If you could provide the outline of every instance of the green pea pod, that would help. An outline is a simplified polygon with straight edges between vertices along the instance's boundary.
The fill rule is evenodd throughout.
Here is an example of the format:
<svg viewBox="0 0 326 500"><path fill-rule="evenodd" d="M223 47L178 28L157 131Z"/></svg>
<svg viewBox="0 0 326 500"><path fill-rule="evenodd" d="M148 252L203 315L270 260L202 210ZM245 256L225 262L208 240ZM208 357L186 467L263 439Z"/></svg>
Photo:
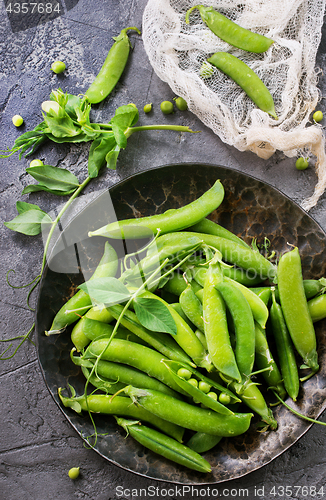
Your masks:
<svg viewBox="0 0 326 500"><path fill-rule="evenodd" d="M186 14L186 22L189 23L189 15L194 9L198 9L202 19L214 34L226 42L240 49L256 53L262 53L268 50L270 46L274 43L272 39L266 37L266 36L255 33L240 26L220 13L214 10L213 7L206 7L202 5L196 5L189 9Z"/></svg>
<svg viewBox="0 0 326 500"><path fill-rule="evenodd" d="M187 446L198 453L204 453L210 450L216 446L220 442L222 438L221 436L214 436L210 434L200 432L196 432L189 440L187 443Z"/></svg>
<svg viewBox="0 0 326 500"><path fill-rule="evenodd" d="M106 98L117 84L127 63L130 50L130 41L126 31L133 30L140 34L140 31L135 27L129 27L124 29L123 29L118 37L114 38L115 42L111 48L101 69L94 81L85 93L90 103L94 104L100 102Z"/></svg>
<svg viewBox="0 0 326 500"><path fill-rule="evenodd" d="M127 310L120 320L121 325L128 329L137 336L166 357L174 360L188 363L192 363L190 358L173 338L161 332L153 332L145 328L140 322L134 312ZM112 315L117 319L119 318L124 307L120 305L114 305L109 308Z"/></svg>
<svg viewBox="0 0 326 500"><path fill-rule="evenodd" d="M187 283L181 274L177 273L174 273L169 279L163 287L163 289L179 297L183 290L185 290L187 286ZM194 291L194 292L198 291L201 287L196 281L191 281L191 285Z"/></svg>
<svg viewBox="0 0 326 500"><path fill-rule="evenodd" d="M218 401L216 401L202 391L198 388L194 386L185 379L179 376L176 371L176 366L173 370L173 365L167 361L163 361L169 370L173 378L180 387L186 392L197 402L197 401L203 404L207 407L221 414L227 415L235 413L228 408L222 404Z"/></svg>
<svg viewBox="0 0 326 500"><path fill-rule="evenodd" d="M49 331L45 332L48 335L58 333L69 325L77 321L79 317L75 312L66 312L82 308L86 310L92 306L92 301L89 295L80 289L76 294L63 305L56 315ZM91 278L89 279L95 279L103 277L114 277L116 274L118 266L118 259L115 249L106 241L104 249L104 254Z"/></svg>
<svg viewBox="0 0 326 500"><path fill-rule="evenodd" d="M97 375L93 372L87 367L81 366L82 373L89 382L91 384L98 389L99 389L106 394L110 394L113 395L124 388L128 384L125 384L112 380L107 379L102 376L101 377ZM123 391L120 395L124 395Z"/></svg>
<svg viewBox="0 0 326 500"><path fill-rule="evenodd" d="M325 278L322 278L318 280L308 280L310 279L303 280L303 284L306 298L308 300L314 297L323 291L325 287ZM278 288L275 288L275 297L278 302L280 302L279 293L279 292Z"/></svg>
<svg viewBox="0 0 326 500"><path fill-rule="evenodd" d="M269 316L269 312L267 306L259 295L254 293L252 290L237 282L231 279L224 275L224 280L239 289L245 297L249 304L254 318L257 323L264 329Z"/></svg>
<svg viewBox="0 0 326 500"><path fill-rule="evenodd" d="M324 294L313 298L308 301L309 314L310 313L313 322L315 322L320 321L326 317L326 295Z"/></svg>
<svg viewBox="0 0 326 500"><path fill-rule="evenodd" d="M203 309L202 304L196 295L190 283L185 290L181 293L179 299L181 307L184 313L195 326L195 327L204 332Z"/></svg>
<svg viewBox="0 0 326 500"><path fill-rule="evenodd" d="M204 218L194 225L189 227L189 231L209 234L214 235L228 239L240 244L250 249L250 246L243 240L230 231L216 223L206 218Z"/></svg>
<svg viewBox="0 0 326 500"><path fill-rule="evenodd" d="M283 399L286 394L281 373L275 361L272 353L269 346L265 331L255 322L255 363L258 369L262 371L262 375L269 388L273 388L279 395Z"/></svg>
<svg viewBox="0 0 326 500"><path fill-rule="evenodd" d="M140 389L129 386L123 390L133 401L148 411L168 421L176 424L184 428L219 436L230 437L236 436L242 434L248 430L253 415L250 413L235 413L232 415L223 415L211 410L198 407L185 402L163 394L158 391Z"/></svg>
<svg viewBox="0 0 326 500"><path fill-rule="evenodd" d="M254 293L263 301L267 308L271 298L271 287L253 287L249 289L251 290L250 291Z"/></svg>
<svg viewBox="0 0 326 500"><path fill-rule="evenodd" d="M277 351L280 364L281 371L283 378L286 391L293 401L296 401L298 396L300 386L299 377L295 354L293 344L285 322L281 306L277 302L273 291L272 296L273 302L270 310L270 314L273 334L275 338Z"/></svg>
<svg viewBox="0 0 326 500"><path fill-rule="evenodd" d="M94 340L103 337L109 338L112 334L115 327L115 325L102 322L85 317L80 320L82 325L83 333L88 339L89 343ZM139 337L134 334L126 328L120 325L117 329L115 333L114 338L122 339L127 340L141 344L150 347L149 344Z"/></svg>
<svg viewBox="0 0 326 500"><path fill-rule="evenodd" d="M223 280L223 276L219 264L212 261L209 266L203 291L204 332L208 347L208 351L213 364L217 370L226 376L239 382L241 381L241 376L239 371L231 344L227 322L226 310L224 302L220 292L215 287L216 283Z"/></svg>
<svg viewBox="0 0 326 500"><path fill-rule="evenodd" d="M237 365L241 374L241 378L244 383L249 380L253 367L255 356L255 328L253 315L249 303L243 294L233 283L227 282L220 282L214 286L221 294L231 314L235 331L236 339L235 356Z"/></svg>
<svg viewBox="0 0 326 500"><path fill-rule="evenodd" d="M221 203L224 197L224 187L218 179L212 187L205 192L202 196L192 202L177 209L172 209L167 211L162 214L135 219L130 219L111 223L95 231L89 233L89 236L103 236L117 239L126 238L140 238L148 236L150 230L155 235L158 231L163 234L184 229L196 223L216 209Z"/></svg>
<svg viewBox="0 0 326 500"><path fill-rule="evenodd" d="M211 466L203 457L191 449L168 436L167 436L156 430L143 425L139 422L132 421L116 417L117 423L124 428L128 435L132 436L135 440L147 448L160 455L174 462L184 466L190 469L205 473L211 472Z"/></svg>
<svg viewBox="0 0 326 500"><path fill-rule="evenodd" d="M179 315L190 327L193 331L195 330L195 326L191 321L186 315L183 310L180 303L179 302L175 302L170 304L171 306ZM161 298L164 300L164 299L162 296Z"/></svg>
<svg viewBox="0 0 326 500"><path fill-rule="evenodd" d="M190 232L179 232L181 238L185 237L190 234L195 235L199 238L206 244L220 251L225 262L236 265L241 268L248 271L251 275L258 276L265 279L268 278L273 279L276 275L276 267L260 253L235 242L222 237L203 233L197 233L188 231Z"/></svg>
<svg viewBox="0 0 326 500"><path fill-rule="evenodd" d="M245 63L232 54L225 52L220 52L213 54L207 61L216 67L228 76L243 89L248 96L256 105L256 106L276 119L278 119L275 110L273 98L268 89L263 82L253 70Z"/></svg>
<svg viewBox="0 0 326 500"><path fill-rule="evenodd" d="M121 396L112 397L111 395L101 394L96 394L88 395L86 400L85 395L79 396L75 396L75 390L70 398L62 395L63 389L59 387L58 392L60 399L64 406L70 408L78 413L88 410L93 413L99 413L116 416L117 415L129 417L152 424L163 432L171 436L180 442L182 442L184 432L183 428L154 415L154 414L137 405L129 398Z"/></svg>
<svg viewBox="0 0 326 500"><path fill-rule="evenodd" d="M287 327L295 347L298 352L303 359L306 366L310 368L313 373L317 372L319 368L316 347L316 337L304 290L300 255L297 246L294 249L283 254L280 258L278 266L278 285L281 305Z"/></svg>
<svg viewBox="0 0 326 500"><path fill-rule="evenodd" d="M150 348L126 340L118 339L112 339L109 344L109 338L103 338L91 342L86 351L83 359L95 358L101 355L101 360L103 360L125 364L133 367L141 371L163 383L175 391L184 394L186 394L174 380L166 366L161 361L165 359L160 353Z"/></svg>
<svg viewBox="0 0 326 500"><path fill-rule="evenodd" d="M85 334L83 330L84 324L84 318L91 319L102 322L106 323L110 323L114 319L111 313L105 308L101 309L97 306L92 306L82 318L80 318L73 328L71 334L71 338L72 342L78 351L82 351L89 343L89 338Z"/></svg>

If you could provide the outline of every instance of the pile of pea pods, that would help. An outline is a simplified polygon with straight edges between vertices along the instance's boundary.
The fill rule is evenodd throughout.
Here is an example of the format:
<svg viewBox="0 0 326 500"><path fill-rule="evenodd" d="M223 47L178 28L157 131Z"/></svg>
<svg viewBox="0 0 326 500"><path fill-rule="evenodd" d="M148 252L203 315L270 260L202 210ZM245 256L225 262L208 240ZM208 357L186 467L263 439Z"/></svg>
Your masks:
<svg viewBox="0 0 326 500"><path fill-rule="evenodd" d="M210 465L201 454L216 446L220 440L245 433L253 423L253 417L266 430L276 431L277 424L272 411L256 381L257 374L264 382L264 387L271 389L277 402L289 397L296 401L301 383L319 370L314 322L326 317L326 297L323 293L323 280L303 280L300 255L297 247L285 252L276 264L231 232L207 218L223 201L225 191L219 179L203 195L187 205L157 215L111 223L89 234L106 238L104 254L90 281L107 277L118 280L131 290L131 299L102 307L93 304L91 296L81 289L59 310L48 333L62 331L69 325L74 325L71 334L73 347L71 359L85 375L85 394L77 395L72 387L68 397L60 387L59 395L63 405L76 411L109 414L140 444L178 464L205 473L212 471ZM173 334L152 330L142 324L135 311L134 302L137 296L163 304L172 319L175 329ZM141 260L134 266L122 266L109 239L143 238L150 230L154 236ZM142 286L135 287L135 277L141 268ZM82 307L85 314L81 317L76 314ZM268 324L271 331L271 337L265 333ZM297 364L298 357L302 357L302 366ZM90 395L86 387L94 388ZM305 373L300 379L299 370Z"/></svg>

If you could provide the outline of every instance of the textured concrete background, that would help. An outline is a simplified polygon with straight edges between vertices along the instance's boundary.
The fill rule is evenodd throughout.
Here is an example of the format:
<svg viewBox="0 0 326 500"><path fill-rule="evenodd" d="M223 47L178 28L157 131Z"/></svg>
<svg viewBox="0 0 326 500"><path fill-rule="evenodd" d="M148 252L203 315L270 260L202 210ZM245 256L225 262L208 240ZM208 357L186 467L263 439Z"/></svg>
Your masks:
<svg viewBox="0 0 326 500"><path fill-rule="evenodd" d="M41 375L34 346L27 342L11 360L0 362L0 498L6 500L88 499L103 500L122 498L147 498L140 488L159 488L151 498L181 498L179 493L165 490L169 485L137 476L112 465L92 451L85 449L81 440L65 419L48 392ZM100 68L114 37L126 26L141 26L142 14L147 0L81 0L77 2L65 2L66 14L50 22L18 32L12 32L4 6L5 2L0 2L0 63L1 67L0 102L1 117L0 126L1 148L10 147L21 132L32 128L41 121L40 105L56 87L75 94L85 91ZM95 192L139 171L170 163L200 161L233 167L270 183L298 202L312 193L316 178L313 168L299 173L294 167L294 161L277 152L268 162L248 153L242 153L224 144L188 111L164 118L159 110L160 101L174 97L169 87L158 79L151 68L143 48L141 37L131 33L134 49L123 77L111 97L93 109L93 121L108 119L119 105L133 102L141 109L146 102L153 102L154 110L151 117L141 116L140 123L175 123L187 125L202 132L196 135L181 135L171 132L148 132L132 136L126 150L121 153L116 172L105 170L98 179L94 180L85 193ZM218 497L280 499L324 498L313 494L323 486L326 497L326 435L323 427L316 425L289 450L263 468L240 479L218 485ZM15 284L28 283L39 271L43 247L41 237L32 238L12 232L0 224L1 269L0 280L0 311L1 337L6 338L27 332L34 319L26 304L26 290L10 288L6 283L6 271L12 268L17 273L10 278ZM57 197L42 193L21 197L21 190L30 182L25 171L30 159L19 160L16 154L1 163L0 208L2 221L11 220L16 214L15 204L18 199L35 203L48 212L58 205ZM48 164L69 168L81 180L86 176L88 145L49 145L31 158L39 157ZM326 195L311 212L311 214L326 231ZM64 75L55 76L49 69L55 59L65 60L68 68ZM326 40L323 36L316 64L326 71L325 53ZM82 473L78 481L72 482L67 475L69 467L80 465ZM18 130L11 123L12 116L18 113L25 118L25 126ZM210 494L207 489L201 492L201 498L215 498ZM186 494L183 498L198 498L196 492ZM320 77L321 90L325 89L325 77ZM320 109L325 112L325 105L322 99Z"/></svg>

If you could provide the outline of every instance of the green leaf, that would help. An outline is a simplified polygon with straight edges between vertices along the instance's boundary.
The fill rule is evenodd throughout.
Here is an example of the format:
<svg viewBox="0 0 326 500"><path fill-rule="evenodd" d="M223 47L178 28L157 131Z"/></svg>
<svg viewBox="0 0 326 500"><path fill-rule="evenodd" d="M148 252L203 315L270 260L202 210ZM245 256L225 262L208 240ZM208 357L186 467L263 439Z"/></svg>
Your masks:
<svg viewBox="0 0 326 500"><path fill-rule="evenodd" d="M59 191L68 192L73 189L75 190L79 185L77 177L72 173L66 169L61 168L48 165L42 165L40 166L30 167L26 169L27 173L28 173L44 187L52 190Z"/></svg>
<svg viewBox="0 0 326 500"><path fill-rule="evenodd" d="M32 209L25 211L21 213L11 221L7 222L3 222L5 226L14 231L22 233L26 235L36 235L40 233L44 224L51 224L52 220L49 215L38 208L39 209Z"/></svg>
<svg viewBox="0 0 326 500"><path fill-rule="evenodd" d="M21 214L30 210L39 210L44 213L37 205L28 203L27 202L17 201L16 203L16 207L19 214Z"/></svg>
<svg viewBox="0 0 326 500"><path fill-rule="evenodd" d="M79 135L75 136L63 137L57 137L50 133L46 132L46 137L50 140L57 143L67 143L71 142L74 143L85 142L89 142L91 138L80 129L80 131Z"/></svg>
<svg viewBox="0 0 326 500"><path fill-rule="evenodd" d="M114 134L114 137L118 146L121 148L125 148L127 145L127 139L125 135L123 130L117 124L113 123L112 124L112 130Z"/></svg>
<svg viewBox="0 0 326 500"><path fill-rule="evenodd" d="M81 131L80 127L76 126L73 121L67 113L61 108L58 114L49 112L44 116L44 120L50 130L51 134L55 137L61 138L62 137L74 137L78 135Z"/></svg>
<svg viewBox="0 0 326 500"><path fill-rule="evenodd" d="M115 124L124 131L129 127L134 126L137 122L139 118L139 113L137 108L130 104L117 108L115 115L110 122L112 125Z"/></svg>
<svg viewBox="0 0 326 500"><path fill-rule="evenodd" d="M89 281L82 284L78 287L86 293L92 298L94 302L101 304L110 305L117 304L125 301L130 297L130 293L127 287L117 279L112 277L108 277L104 278L101 278L89 280Z"/></svg>
<svg viewBox="0 0 326 500"><path fill-rule="evenodd" d="M166 305L157 299L137 297L134 301L134 308L138 319L148 330L169 333L175 335L177 334L177 330L175 322L169 310Z"/></svg>
<svg viewBox="0 0 326 500"><path fill-rule="evenodd" d="M24 188L21 195L37 192L43 191L52 194L60 196L65 196L70 195L75 192L76 188L76 187L68 191L59 191L50 189L40 184L35 184L37 185L29 185Z"/></svg>
<svg viewBox="0 0 326 500"><path fill-rule="evenodd" d="M115 170L116 168L117 160L120 152L120 148L117 144L106 156L107 168L109 168Z"/></svg>
<svg viewBox="0 0 326 500"><path fill-rule="evenodd" d="M116 142L113 132L104 137L100 137L94 140L90 148L88 162L88 171L89 177L94 178L98 176L100 170L106 163L106 156L112 149L116 147Z"/></svg>

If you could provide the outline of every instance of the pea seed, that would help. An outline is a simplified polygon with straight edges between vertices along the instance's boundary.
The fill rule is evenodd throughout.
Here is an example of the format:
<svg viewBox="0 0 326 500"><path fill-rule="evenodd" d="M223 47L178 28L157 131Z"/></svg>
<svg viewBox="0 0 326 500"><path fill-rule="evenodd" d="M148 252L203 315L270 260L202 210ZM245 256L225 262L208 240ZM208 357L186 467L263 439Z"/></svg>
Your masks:
<svg viewBox="0 0 326 500"><path fill-rule="evenodd" d="M210 393L206 394L214 400L217 401L217 394L214 392L208 392Z"/></svg>
<svg viewBox="0 0 326 500"><path fill-rule="evenodd" d="M192 378L191 377L188 381L191 385L197 388L198 386L198 381L196 379Z"/></svg>
<svg viewBox="0 0 326 500"><path fill-rule="evenodd" d="M183 378L187 380L189 380L191 377L191 372L185 368L180 368L177 373L178 376Z"/></svg>
<svg viewBox="0 0 326 500"><path fill-rule="evenodd" d="M320 111L316 111L313 115L313 120L318 123L319 122L323 120L323 113Z"/></svg>
<svg viewBox="0 0 326 500"><path fill-rule="evenodd" d="M74 480L77 479L80 473L80 467L74 467L69 470L68 475L70 478Z"/></svg>
<svg viewBox="0 0 326 500"><path fill-rule="evenodd" d="M173 103L169 101L163 101L160 106L160 108L164 115L165 114L169 114L173 113L174 110Z"/></svg>
<svg viewBox="0 0 326 500"><path fill-rule="evenodd" d="M180 111L184 111L188 109L188 106L186 100L181 97L176 97L178 98L174 98L177 107Z"/></svg>
<svg viewBox="0 0 326 500"><path fill-rule="evenodd" d="M309 166L309 162L308 158L301 157L297 159L295 165L298 170L304 170Z"/></svg>
<svg viewBox="0 0 326 500"><path fill-rule="evenodd" d="M201 391L207 394L210 391L211 387L207 382L201 381L200 380L198 387Z"/></svg>
<svg viewBox="0 0 326 500"><path fill-rule="evenodd" d="M231 400L231 398L228 394L224 393L220 393L219 398L219 402L223 404L229 404Z"/></svg>
<svg viewBox="0 0 326 500"><path fill-rule="evenodd" d="M23 118L19 115L14 115L12 119L13 124L17 127L20 127L23 123L24 122Z"/></svg>
<svg viewBox="0 0 326 500"><path fill-rule="evenodd" d="M59 74L63 72L66 68L66 66L64 62L60 61L56 61L52 63L51 68L51 69L55 74Z"/></svg>
<svg viewBox="0 0 326 500"><path fill-rule="evenodd" d="M206 62L204 62L201 67L199 72L200 76L204 79L208 79L209 78L213 75L214 71L214 69L212 65Z"/></svg>
<svg viewBox="0 0 326 500"><path fill-rule="evenodd" d="M38 159L35 159L30 162L30 167L41 166L43 166L44 165L42 161Z"/></svg>
<svg viewBox="0 0 326 500"><path fill-rule="evenodd" d="M144 112L147 113L151 112L152 110L152 103L149 103L145 105L143 109Z"/></svg>

